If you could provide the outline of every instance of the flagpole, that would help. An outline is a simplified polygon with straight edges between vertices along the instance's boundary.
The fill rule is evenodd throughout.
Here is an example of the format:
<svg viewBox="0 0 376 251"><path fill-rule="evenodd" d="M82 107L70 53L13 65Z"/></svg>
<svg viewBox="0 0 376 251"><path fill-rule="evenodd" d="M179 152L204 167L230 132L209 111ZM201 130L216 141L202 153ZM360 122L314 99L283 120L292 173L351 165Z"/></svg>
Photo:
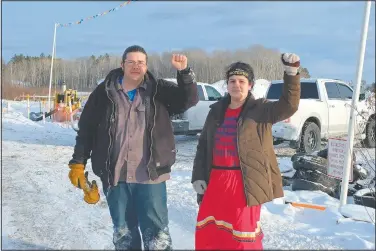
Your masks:
<svg viewBox="0 0 376 251"><path fill-rule="evenodd" d="M351 167L351 162L353 155L354 129L354 124L356 116L357 105L360 91L364 60L368 30L370 14L371 5L372 1L367 1L364 10L364 16L361 37L358 59L356 77L350 112L349 126L348 131L348 140L345 155L344 171L343 174L341 187L340 202L340 206L346 205L347 201L347 195L348 191L349 179Z"/></svg>
<svg viewBox="0 0 376 251"><path fill-rule="evenodd" d="M48 112L52 111L51 110L51 89L52 83L53 65L55 53L56 43L56 35L57 23L55 23L54 26L54 31L53 44L52 48L51 63L50 75L49 86L48 103L48 108L49 108Z"/></svg>
<svg viewBox="0 0 376 251"><path fill-rule="evenodd" d="M80 19L80 20L76 22L72 22L64 24L55 23L54 28L53 46L51 58L51 63L50 76L49 87L48 102L48 106L50 112L51 110L51 91L52 85L53 65L55 56L56 44L56 31L57 27L65 27L70 26L74 24L80 24L84 21L86 21L96 17L105 15L111 12L116 11L121 8L130 3L131 1L132 0L127 0L129 1L124 2L118 6L111 9L107 11L88 17L84 19Z"/></svg>

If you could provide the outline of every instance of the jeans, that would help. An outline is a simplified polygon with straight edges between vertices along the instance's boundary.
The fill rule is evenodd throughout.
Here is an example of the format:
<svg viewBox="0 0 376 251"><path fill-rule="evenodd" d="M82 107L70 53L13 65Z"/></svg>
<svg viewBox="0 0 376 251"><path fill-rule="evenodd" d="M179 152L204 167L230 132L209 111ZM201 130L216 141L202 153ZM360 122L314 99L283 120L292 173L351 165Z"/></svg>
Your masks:
<svg viewBox="0 0 376 251"><path fill-rule="evenodd" d="M141 235L144 248L144 250L171 250L172 246L171 239L168 227L168 218L167 199L166 182L158 184L144 184L119 182L117 186L111 187L109 191L106 191L106 196L114 228L113 241L116 250L142 250ZM139 227L141 231L140 235Z"/></svg>

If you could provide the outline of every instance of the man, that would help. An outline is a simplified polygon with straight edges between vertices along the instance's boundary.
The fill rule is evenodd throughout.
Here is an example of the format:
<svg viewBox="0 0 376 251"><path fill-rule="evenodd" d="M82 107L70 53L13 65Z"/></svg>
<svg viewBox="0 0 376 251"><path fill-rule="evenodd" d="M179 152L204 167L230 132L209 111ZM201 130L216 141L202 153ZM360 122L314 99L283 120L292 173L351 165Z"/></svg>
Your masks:
<svg viewBox="0 0 376 251"><path fill-rule="evenodd" d="M147 66L148 57L144 49L139 46L131 46L125 50L122 58L121 67L110 72L102 83L91 94L84 108L79 123L79 129L76 139L73 157L69 164L70 169L69 177L73 185L83 189L85 194L84 200L88 203L96 203L99 199L98 189L95 183L88 189L84 169L88 159L91 158L93 172L101 178L114 228L113 242L116 249L141 249L141 238L138 228L140 226L144 249L171 249L171 239L168 227L168 214L167 205L166 182L169 178L171 167L175 163L176 154L173 130L169 116L183 112L198 103L197 85L193 71L188 67L186 56L174 54L171 60L173 67L177 69L177 84L161 79L157 79L148 71Z"/></svg>

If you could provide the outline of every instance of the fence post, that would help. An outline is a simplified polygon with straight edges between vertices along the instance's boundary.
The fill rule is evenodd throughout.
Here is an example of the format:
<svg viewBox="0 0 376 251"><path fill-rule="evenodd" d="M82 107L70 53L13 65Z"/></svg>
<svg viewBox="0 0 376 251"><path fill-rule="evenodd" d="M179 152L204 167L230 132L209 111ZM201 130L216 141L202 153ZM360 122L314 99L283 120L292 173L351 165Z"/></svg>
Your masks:
<svg viewBox="0 0 376 251"><path fill-rule="evenodd" d="M30 96L28 93L27 95L27 118L30 119L30 101L29 98L30 100Z"/></svg>

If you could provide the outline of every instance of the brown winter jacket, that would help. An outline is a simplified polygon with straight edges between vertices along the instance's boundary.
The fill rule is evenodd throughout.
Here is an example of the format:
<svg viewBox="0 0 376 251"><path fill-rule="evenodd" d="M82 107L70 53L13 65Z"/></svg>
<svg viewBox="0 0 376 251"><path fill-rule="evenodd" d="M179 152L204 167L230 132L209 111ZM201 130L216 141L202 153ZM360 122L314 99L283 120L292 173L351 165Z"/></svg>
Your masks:
<svg viewBox="0 0 376 251"><path fill-rule="evenodd" d="M238 121L238 153L240 160L240 165L243 175L244 189L248 206L263 204L276 198L283 197L283 192L282 179L273 146L272 127L273 124L291 117L298 109L300 98L300 75L292 76L284 74L284 82L282 95L278 101L272 102L265 99L255 99L250 92L240 114ZM212 153L214 146L214 138L216 130L223 122L225 112L230 102L230 96L226 97L215 103L211 107L198 143L197 150L194 162L192 176L192 183L197 180L205 180L208 184L212 165ZM198 195L198 201L202 196Z"/></svg>

